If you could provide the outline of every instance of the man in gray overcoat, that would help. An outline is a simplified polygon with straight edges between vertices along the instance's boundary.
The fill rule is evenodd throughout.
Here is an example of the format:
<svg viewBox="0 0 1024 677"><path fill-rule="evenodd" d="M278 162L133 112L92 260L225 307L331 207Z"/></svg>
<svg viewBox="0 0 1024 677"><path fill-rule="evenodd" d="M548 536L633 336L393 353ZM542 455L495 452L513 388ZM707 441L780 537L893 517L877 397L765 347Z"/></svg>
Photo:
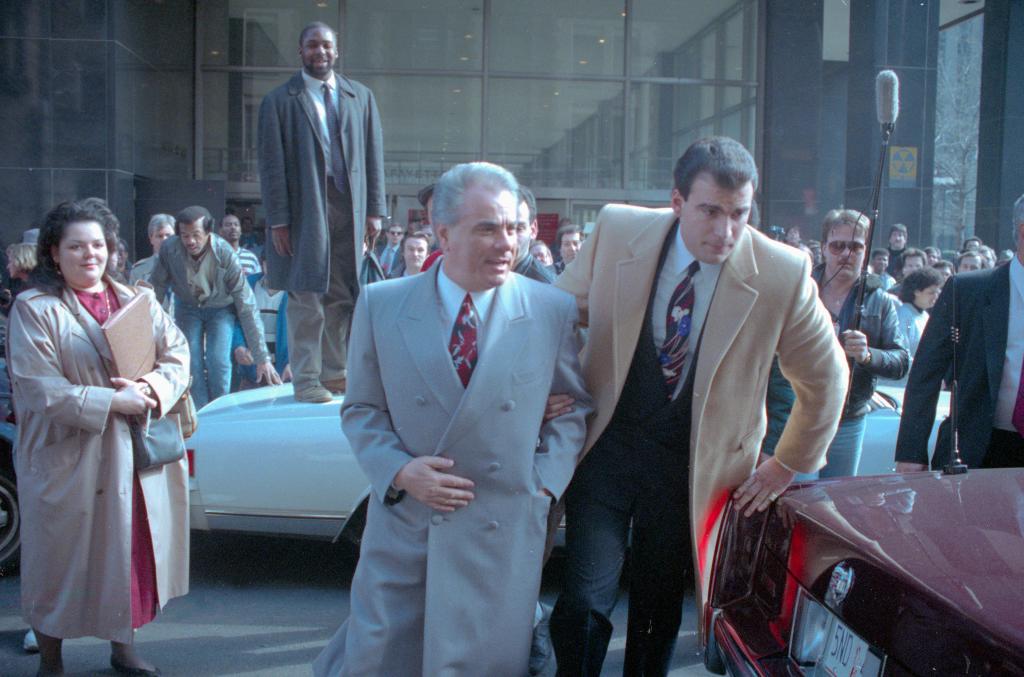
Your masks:
<svg viewBox="0 0 1024 677"><path fill-rule="evenodd" d="M359 293L358 276L365 234L377 234L386 211L381 123L374 97L368 88L333 71L338 53L335 31L319 21L306 27L300 35L300 54L304 68L264 98L259 113L258 155L262 194L271 243L267 248L269 287L288 291L287 323L295 396L299 401L324 402L345 389L348 333L355 301Z"/></svg>
<svg viewBox="0 0 1024 677"><path fill-rule="evenodd" d="M442 263L421 274L378 283L365 288L356 305L351 344L350 385L342 410L342 427L372 488L359 562L351 585L351 614L313 665L315 675L428 675L432 677L527 674L535 606L540 584L548 511L569 483L583 440L590 399L584 389L578 359L577 310L570 296L512 272L516 251L517 183L508 171L485 162L454 166L437 183L434 205L436 228L444 253ZM545 405L550 392L571 393L577 398L575 410L544 422Z"/></svg>

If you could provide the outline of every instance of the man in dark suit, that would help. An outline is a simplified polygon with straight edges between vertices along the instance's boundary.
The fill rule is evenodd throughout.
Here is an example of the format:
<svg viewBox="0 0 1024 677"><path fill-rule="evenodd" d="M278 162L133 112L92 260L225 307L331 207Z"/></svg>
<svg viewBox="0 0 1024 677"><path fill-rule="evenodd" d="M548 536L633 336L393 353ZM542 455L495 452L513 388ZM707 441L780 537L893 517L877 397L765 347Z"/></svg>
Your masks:
<svg viewBox="0 0 1024 677"><path fill-rule="evenodd" d="M402 259L402 241L405 234L405 230L401 224L393 223L388 226L385 240L378 248L376 254L384 273L388 277L392 277L391 273Z"/></svg>
<svg viewBox="0 0 1024 677"><path fill-rule="evenodd" d="M960 341L955 355L959 397L958 437L962 460L970 467L1024 467L1024 393L1021 389L1022 363L1024 357L1024 194L1015 203L1013 214L1017 253L1008 265L956 275L945 286L922 336L909 378L895 455L898 471L925 470L928 466L928 442L941 386L953 360L952 325L959 327ZM949 463L952 455L948 419L941 427L931 467L940 468Z"/></svg>
<svg viewBox="0 0 1024 677"><path fill-rule="evenodd" d="M273 245L267 248L269 286L288 291L287 319L295 395L299 401L324 402L345 389L348 333L352 313L359 290L358 275L365 235L375 235L386 212L381 124L373 94L368 88L333 71L338 53L334 29L318 21L307 26L300 35L300 54L304 68L265 97L260 107L258 152L262 194Z"/></svg>
<svg viewBox="0 0 1024 677"><path fill-rule="evenodd" d="M551 283L555 280L553 272L534 258L530 251L530 243L538 236L537 210L535 198L531 190L524 186L520 186L516 227L517 249L514 271L531 279L545 283Z"/></svg>
<svg viewBox="0 0 1024 677"><path fill-rule="evenodd" d="M717 525L730 494L747 516L768 507L796 475L819 469L839 421L848 371L830 319L810 278L811 260L797 249L773 241L747 225L757 181L757 169L749 152L733 139L718 137L695 141L676 164L670 208L653 210L629 205L606 205L582 248L555 283L575 296L590 329L581 364L596 406L574 480L567 493L565 586L552 615L551 628L560 676L599 676L613 628L610 619L619 591L619 579L629 546L631 580L624 674L667 675L681 620L684 589L693 580L699 610L707 599ZM758 458L766 424L765 392L774 355L795 390L796 402L772 458Z"/></svg>

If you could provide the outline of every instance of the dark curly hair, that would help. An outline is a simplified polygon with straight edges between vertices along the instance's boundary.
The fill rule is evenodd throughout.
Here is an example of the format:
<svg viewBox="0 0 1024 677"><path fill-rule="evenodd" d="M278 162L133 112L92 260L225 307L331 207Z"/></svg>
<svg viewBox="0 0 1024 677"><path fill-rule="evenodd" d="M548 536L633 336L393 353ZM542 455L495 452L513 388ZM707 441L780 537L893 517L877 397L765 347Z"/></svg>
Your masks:
<svg viewBox="0 0 1024 677"><path fill-rule="evenodd" d="M908 275L900 285L899 300L905 303L913 303L915 298L915 292L924 290L932 286L942 286L944 281L941 273L936 269L932 267L926 267L913 272Z"/></svg>
<svg viewBox="0 0 1024 677"><path fill-rule="evenodd" d="M68 225L81 222L95 222L99 224L103 232L108 251L116 251L118 240L119 222L104 200L93 197L80 200L63 202L50 210L44 218L40 231L37 247L38 264L30 276L30 283L36 288L46 292L58 295L65 289L66 283L52 254L53 249L59 246Z"/></svg>

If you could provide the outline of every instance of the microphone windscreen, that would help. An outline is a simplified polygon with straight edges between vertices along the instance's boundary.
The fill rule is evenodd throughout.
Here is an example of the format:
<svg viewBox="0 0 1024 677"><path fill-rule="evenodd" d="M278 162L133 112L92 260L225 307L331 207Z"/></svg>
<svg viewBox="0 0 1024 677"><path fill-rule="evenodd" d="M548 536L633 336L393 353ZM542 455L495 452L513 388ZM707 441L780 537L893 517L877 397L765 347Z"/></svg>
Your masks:
<svg viewBox="0 0 1024 677"><path fill-rule="evenodd" d="M891 70L882 70L876 78L876 94L877 116L880 124L895 124L899 114L899 81L896 73Z"/></svg>

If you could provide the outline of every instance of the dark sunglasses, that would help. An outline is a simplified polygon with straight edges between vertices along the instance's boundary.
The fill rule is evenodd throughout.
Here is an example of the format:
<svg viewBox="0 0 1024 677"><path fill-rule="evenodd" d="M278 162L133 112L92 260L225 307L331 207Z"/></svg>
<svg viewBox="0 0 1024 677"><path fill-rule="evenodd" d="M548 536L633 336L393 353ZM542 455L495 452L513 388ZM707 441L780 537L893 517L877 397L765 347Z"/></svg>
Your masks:
<svg viewBox="0 0 1024 677"><path fill-rule="evenodd" d="M834 255L840 255L849 248L850 254L857 254L862 252L866 249L866 245L864 242L856 241L846 241L834 240L828 242L829 251Z"/></svg>

